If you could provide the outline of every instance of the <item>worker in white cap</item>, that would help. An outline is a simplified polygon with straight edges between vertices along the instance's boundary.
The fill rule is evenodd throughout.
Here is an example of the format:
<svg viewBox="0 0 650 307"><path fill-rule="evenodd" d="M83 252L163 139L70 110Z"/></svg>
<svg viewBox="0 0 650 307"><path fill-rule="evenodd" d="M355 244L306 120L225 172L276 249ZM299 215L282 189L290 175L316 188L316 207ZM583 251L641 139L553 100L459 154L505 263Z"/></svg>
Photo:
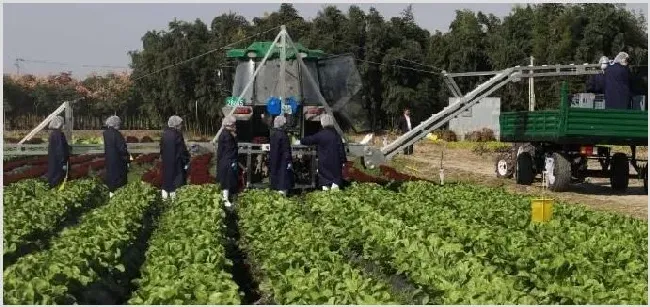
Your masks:
<svg viewBox="0 0 650 307"><path fill-rule="evenodd" d="M162 171L162 196L164 200L170 197L174 200L176 189L185 184L187 179L187 172L189 167L190 155L185 143L184 138L181 132L183 120L178 116L174 115L169 118L168 125L163 132L160 145L161 149Z"/></svg>
<svg viewBox="0 0 650 307"><path fill-rule="evenodd" d="M271 189L278 191L281 195L286 195L288 191L292 188L293 179L292 162L291 143L288 135L284 128L286 124L286 119L284 115L280 115L274 118L274 127L271 132L269 160L270 180Z"/></svg>
<svg viewBox="0 0 650 307"><path fill-rule="evenodd" d="M592 76L589 80L587 87L587 92L596 94L600 94L604 93L605 81L605 77L604 75L605 71L609 65L609 60L607 56L602 56L599 61L601 72Z"/></svg>
<svg viewBox="0 0 650 307"><path fill-rule="evenodd" d="M109 197L112 198L116 190L122 186L126 185L127 181L128 166L130 161L129 158L130 157L125 140L122 134L119 130L121 122L120 117L113 115L106 120L106 128L103 133L105 163L106 175L105 182L109 190Z"/></svg>
<svg viewBox="0 0 650 307"><path fill-rule="evenodd" d="M50 188L52 188L59 185L64 179L68 170L69 152L69 147L65 135L62 131L64 120L62 116L56 116L49 122L48 127L51 131L49 136L48 145L48 164L47 177Z"/></svg>
<svg viewBox="0 0 650 307"><path fill-rule="evenodd" d="M337 189L343 184L343 166L347 161L345 150L342 139L334 127L334 118L328 114L322 114L320 121L323 129L314 135L305 137L296 143L309 146L316 145L318 157L318 168L319 184L323 190Z"/></svg>
<svg viewBox="0 0 650 307"><path fill-rule="evenodd" d="M223 131L219 137L218 142L217 159L218 163L217 168L217 174L220 186L222 190L222 195L225 207L229 208L233 206L232 200L239 189L238 174L238 152L236 128L236 119L233 115L226 117L222 120Z"/></svg>
<svg viewBox="0 0 650 307"><path fill-rule="evenodd" d="M624 52L620 52L615 58L613 62L605 71L605 84L604 88L605 102L605 107L608 109L629 109L632 98L631 85L632 78L630 70L628 66L629 62L629 55Z"/></svg>

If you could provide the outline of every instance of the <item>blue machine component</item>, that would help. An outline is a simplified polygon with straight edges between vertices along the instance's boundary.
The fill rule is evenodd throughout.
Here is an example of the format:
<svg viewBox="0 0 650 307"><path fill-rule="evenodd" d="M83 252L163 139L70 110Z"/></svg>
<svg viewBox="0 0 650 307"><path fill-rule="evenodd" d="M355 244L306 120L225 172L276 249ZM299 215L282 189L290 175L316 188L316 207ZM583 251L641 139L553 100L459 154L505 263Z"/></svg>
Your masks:
<svg viewBox="0 0 650 307"><path fill-rule="evenodd" d="M280 99L276 97L270 97L267 101L267 112L271 115L275 116L281 114L281 109L282 107Z"/></svg>
<svg viewBox="0 0 650 307"><path fill-rule="evenodd" d="M277 97L270 97L267 101L267 112L271 115L275 116L277 115L281 115L283 106L281 100ZM290 107L291 111L292 114L296 114L296 113L298 109L298 104L295 98L294 97L290 97L286 99L286 105Z"/></svg>

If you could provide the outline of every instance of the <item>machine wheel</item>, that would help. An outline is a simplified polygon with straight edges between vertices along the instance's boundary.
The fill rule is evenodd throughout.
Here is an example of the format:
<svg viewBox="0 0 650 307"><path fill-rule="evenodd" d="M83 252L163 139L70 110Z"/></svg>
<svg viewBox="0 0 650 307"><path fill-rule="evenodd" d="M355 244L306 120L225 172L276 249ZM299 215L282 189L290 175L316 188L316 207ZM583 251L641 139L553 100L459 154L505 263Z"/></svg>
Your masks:
<svg viewBox="0 0 650 307"><path fill-rule="evenodd" d="M624 192L627 190L629 182L629 170L630 166L629 164L628 157L623 153L617 153L612 156L610 171L610 181L612 189L618 192Z"/></svg>
<svg viewBox="0 0 650 307"><path fill-rule="evenodd" d="M512 153L508 152L509 153L504 153L498 156L495 163L495 171L498 178L512 178L514 173L514 162L512 158Z"/></svg>
<svg viewBox="0 0 650 307"><path fill-rule="evenodd" d="M518 155L516 160L517 162L515 176L516 174L516 183L522 185L530 185L533 183L535 175L533 167L533 160L532 155L528 152L523 152Z"/></svg>
<svg viewBox="0 0 650 307"><path fill-rule="evenodd" d="M562 192L567 191L571 183L571 175L572 171L571 167L571 163L565 154L555 152L550 157L546 157L545 164L546 177L548 185L549 190L556 192Z"/></svg>

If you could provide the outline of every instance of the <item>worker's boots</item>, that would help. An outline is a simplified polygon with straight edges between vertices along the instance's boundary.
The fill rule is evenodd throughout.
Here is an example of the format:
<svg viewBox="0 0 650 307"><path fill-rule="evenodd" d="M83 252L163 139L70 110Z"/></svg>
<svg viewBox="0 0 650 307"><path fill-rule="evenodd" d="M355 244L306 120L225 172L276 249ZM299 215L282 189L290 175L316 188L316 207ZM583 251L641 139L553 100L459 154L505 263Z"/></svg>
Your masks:
<svg viewBox="0 0 650 307"><path fill-rule="evenodd" d="M332 190L339 190L339 186L336 184L332 184L332 186L331 187L327 186L322 186L322 190L325 191L327 191L331 189Z"/></svg>
<svg viewBox="0 0 650 307"><path fill-rule="evenodd" d="M171 198L172 202L175 198L175 192L168 192L164 190L163 189L161 193L162 195L162 199L164 200L168 200L166 199Z"/></svg>
<svg viewBox="0 0 650 307"><path fill-rule="evenodd" d="M227 190L222 190L222 197L224 202L224 206L227 208L233 207L232 206L232 204L229 199L229 191Z"/></svg>

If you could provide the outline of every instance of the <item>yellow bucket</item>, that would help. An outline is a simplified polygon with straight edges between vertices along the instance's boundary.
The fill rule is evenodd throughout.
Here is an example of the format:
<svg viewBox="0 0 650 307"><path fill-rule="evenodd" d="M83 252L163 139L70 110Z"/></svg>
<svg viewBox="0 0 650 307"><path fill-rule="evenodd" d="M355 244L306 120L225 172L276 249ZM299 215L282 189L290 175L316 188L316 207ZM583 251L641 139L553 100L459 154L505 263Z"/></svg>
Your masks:
<svg viewBox="0 0 650 307"><path fill-rule="evenodd" d="M553 199L545 198L540 198L536 199L531 199L531 218L533 222L548 222L552 218L554 201Z"/></svg>

